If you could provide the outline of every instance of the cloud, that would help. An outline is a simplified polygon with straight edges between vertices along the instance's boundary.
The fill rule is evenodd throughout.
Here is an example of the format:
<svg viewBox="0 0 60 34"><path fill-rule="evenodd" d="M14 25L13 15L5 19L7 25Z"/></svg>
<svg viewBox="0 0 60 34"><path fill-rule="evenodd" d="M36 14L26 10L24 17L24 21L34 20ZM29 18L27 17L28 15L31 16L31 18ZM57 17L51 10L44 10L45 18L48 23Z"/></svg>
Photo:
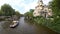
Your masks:
<svg viewBox="0 0 60 34"><path fill-rule="evenodd" d="M47 5L48 5L48 3L52 0L43 0L43 3Z"/></svg>
<svg viewBox="0 0 60 34"><path fill-rule="evenodd" d="M11 5L13 9L14 8L16 10L17 10L21 13L23 14L29 10L30 9L34 9L37 4L37 1L39 0L0 0L0 6L6 3ZM46 4L50 1L48 0L43 0L45 5Z"/></svg>

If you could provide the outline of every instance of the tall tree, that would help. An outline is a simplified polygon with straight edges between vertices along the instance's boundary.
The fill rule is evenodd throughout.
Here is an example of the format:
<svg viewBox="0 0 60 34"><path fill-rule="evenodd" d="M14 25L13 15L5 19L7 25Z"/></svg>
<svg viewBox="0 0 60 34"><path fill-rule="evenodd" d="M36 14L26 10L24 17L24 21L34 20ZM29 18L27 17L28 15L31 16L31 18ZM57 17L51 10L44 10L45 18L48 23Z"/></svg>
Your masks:
<svg viewBox="0 0 60 34"><path fill-rule="evenodd" d="M50 24L52 25L51 28L52 29L59 33L60 33L60 27L59 29L60 25L60 0L52 0L52 3L51 1L50 5L54 14L54 18L53 16L54 19L52 23ZM56 26L56 27L55 28L55 26Z"/></svg>
<svg viewBox="0 0 60 34"><path fill-rule="evenodd" d="M50 2L50 5L55 15L58 16L60 15L60 0L52 0L52 2Z"/></svg>
<svg viewBox="0 0 60 34"><path fill-rule="evenodd" d="M0 10L0 16L3 16L4 14L4 12Z"/></svg>
<svg viewBox="0 0 60 34"><path fill-rule="evenodd" d="M15 14L15 10L8 4L5 4L1 6L1 11L3 11L6 16L11 16Z"/></svg>

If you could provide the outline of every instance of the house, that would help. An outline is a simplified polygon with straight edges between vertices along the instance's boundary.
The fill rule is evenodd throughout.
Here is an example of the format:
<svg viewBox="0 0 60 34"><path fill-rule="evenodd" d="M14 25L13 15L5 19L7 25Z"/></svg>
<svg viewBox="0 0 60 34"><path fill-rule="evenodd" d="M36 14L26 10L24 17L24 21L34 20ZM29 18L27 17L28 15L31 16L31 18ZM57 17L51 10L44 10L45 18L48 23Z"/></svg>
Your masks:
<svg viewBox="0 0 60 34"><path fill-rule="evenodd" d="M33 14L34 17L39 16L47 17L52 16L52 10L50 8L49 9L47 5L44 5L42 0L38 0L38 4L37 2L38 5L36 6L34 11Z"/></svg>

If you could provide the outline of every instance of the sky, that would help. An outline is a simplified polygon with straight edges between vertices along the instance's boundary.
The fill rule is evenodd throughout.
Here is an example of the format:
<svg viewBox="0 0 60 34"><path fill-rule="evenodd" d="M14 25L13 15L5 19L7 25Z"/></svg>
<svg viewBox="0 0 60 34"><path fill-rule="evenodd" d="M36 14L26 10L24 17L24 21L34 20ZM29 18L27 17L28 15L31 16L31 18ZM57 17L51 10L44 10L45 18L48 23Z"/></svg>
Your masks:
<svg viewBox="0 0 60 34"><path fill-rule="evenodd" d="M27 13L25 12L29 11L29 9L33 9L36 8L34 7L38 5L37 4L38 0L0 0L0 7L4 4L8 4L14 9L17 11L18 11L22 14ZM43 3L47 5L48 5L49 1L52 1L50 0L43 0Z"/></svg>

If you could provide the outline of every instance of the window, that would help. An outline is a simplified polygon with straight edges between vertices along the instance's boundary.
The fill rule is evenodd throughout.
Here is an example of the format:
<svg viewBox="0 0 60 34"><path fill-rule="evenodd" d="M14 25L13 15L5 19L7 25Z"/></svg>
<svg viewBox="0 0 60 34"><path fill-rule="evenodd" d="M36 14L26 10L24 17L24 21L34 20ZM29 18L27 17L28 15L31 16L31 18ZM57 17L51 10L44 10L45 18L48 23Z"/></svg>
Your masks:
<svg viewBox="0 0 60 34"><path fill-rule="evenodd" d="M35 12L34 14L36 14Z"/></svg>

